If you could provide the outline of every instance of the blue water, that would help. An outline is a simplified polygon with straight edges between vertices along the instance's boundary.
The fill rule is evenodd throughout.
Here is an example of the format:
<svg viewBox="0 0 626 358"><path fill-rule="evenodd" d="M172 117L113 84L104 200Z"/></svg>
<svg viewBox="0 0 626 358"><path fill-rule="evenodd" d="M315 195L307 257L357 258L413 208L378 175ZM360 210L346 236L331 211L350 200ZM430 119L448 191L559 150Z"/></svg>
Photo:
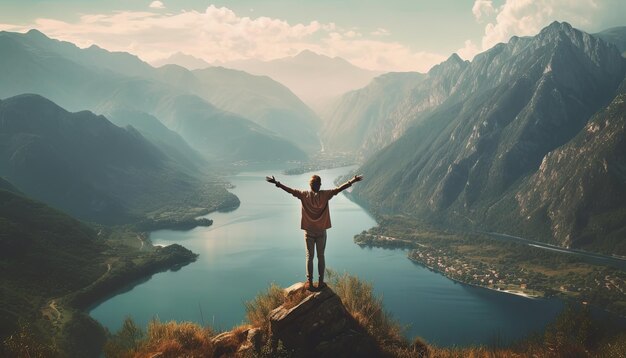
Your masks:
<svg viewBox="0 0 626 358"><path fill-rule="evenodd" d="M142 326L155 316L162 320L188 320L211 325L215 328L225 330L245 320L245 303L274 282L284 287L305 279L305 254L303 234L299 228L300 210L297 199L264 181L264 177L280 172L255 171L241 173L229 179L237 187L231 191L241 199L241 206L233 212L209 214L214 225L183 232L166 230L153 232L150 237L155 245L178 243L201 255L197 261L178 270L156 274L150 279L105 301L89 313L111 331L117 330L126 316L130 315ZM388 311L407 328L406 337L420 336L431 343L443 346L482 344L488 345L521 338L544 327L562 308L561 301L530 299L456 283L408 260L406 251L375 248L362 248L353 243L353 235L376 225L375 220L362 208L342 195L332 198L330 205L333 228L329 229L326 256L327 267L341 273L348 272L372 283L377 294L381 295ZM310 174L277 177L282 183L295 188L306 188ZM323 188L330 188L335 178L347 172L347 167L317 172L323 180Z"/></svg>

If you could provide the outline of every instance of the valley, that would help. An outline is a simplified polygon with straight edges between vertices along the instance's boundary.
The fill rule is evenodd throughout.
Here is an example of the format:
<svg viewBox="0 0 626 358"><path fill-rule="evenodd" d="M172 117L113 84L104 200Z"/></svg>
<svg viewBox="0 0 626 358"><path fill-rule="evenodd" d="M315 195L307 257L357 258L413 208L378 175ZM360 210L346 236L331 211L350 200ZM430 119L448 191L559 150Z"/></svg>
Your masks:
<svg viewBox="0 0 626 358"><path fill-rule="evenodd" d="M399 322L407 327L405 338L422 337L440 346L490 345L495 335L508 344L544 330L566 303L580 304L616 320L626 315L626 68L623 26L592 34L556 20L531 36L514 36L466 60L454 53L425 72L386 72L358 67L346 60L305 49L291 56L262 61L255 59L211 62L178 52L153 66L134 54L58 40L36 29L25 32L0 31L0 265L0 342L28 331L47 349L61 356L99 356L106 341L130 315L143 327L153 318L192 321L221 331L239 325L245 316L241 305L273 282L285 287L302 280L303 258L298 202L263 181L272 174L294 187L305 189L311 174L321 174L326 190L347 177L362 173L364 180L332 201L333 221L327 256L333 270L355 274L369 282Z"/></svg>

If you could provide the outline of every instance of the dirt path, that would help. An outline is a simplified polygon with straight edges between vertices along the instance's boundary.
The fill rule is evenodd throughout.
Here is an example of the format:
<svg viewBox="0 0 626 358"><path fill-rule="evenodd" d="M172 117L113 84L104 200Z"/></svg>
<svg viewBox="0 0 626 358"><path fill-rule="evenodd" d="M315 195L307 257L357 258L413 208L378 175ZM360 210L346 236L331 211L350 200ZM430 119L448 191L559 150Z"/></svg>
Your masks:
<svg viewBox="0 0 626 358"><path fill-rule="evenodd" d="M62 316L61 312L58 310L57 305L55 300L52 300L49 305L49 306L57 315L57 320L60 320Z"/></svg>
<svg viewBox="0 0 626 358"><path fill-rule="evenodd" d="M48 319L55 326L59 326L62 324L62 320L63 316L61 312L58 308L56 300L53 299L43 308L41 310L42 315Z"/></svg>

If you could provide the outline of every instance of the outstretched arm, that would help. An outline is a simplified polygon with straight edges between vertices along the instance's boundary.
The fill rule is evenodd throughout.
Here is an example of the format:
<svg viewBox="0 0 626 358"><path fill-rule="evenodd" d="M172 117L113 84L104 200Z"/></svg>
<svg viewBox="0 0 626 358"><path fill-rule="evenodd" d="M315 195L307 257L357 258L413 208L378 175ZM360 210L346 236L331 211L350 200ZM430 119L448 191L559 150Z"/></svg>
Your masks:
<svg viewBox="0 0 626 358"><path fill-rule="evenodd" d="M346 189L350 187L356 182L362 181L363 177L362 175L355 175L355 176L342 185L335 189L337 194Z"/></svg>
<svg viewBox="0 0 626 358"><path fill-rule="evenodd" d="M295 196L297 191L287 186L282 184L273 177L275 176L266 176L266 181L270 183L275 184L276 187L280 188L285 191Z"/></svg>

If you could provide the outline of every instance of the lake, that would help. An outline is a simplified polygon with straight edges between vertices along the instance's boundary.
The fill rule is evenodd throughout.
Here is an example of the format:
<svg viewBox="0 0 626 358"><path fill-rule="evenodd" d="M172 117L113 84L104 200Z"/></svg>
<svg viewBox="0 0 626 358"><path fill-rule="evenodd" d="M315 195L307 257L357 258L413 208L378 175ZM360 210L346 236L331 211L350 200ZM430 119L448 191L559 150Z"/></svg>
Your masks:
<svg viewBox="0 0 626 358"><path fill-rule="evenodd" d="M241 206L233 212L208 214L214 221L213 226L184 231L159 230L150 235L155 245L181 244L200 255L197 261L176 271L163 272L105 301L93 309L89 314L112 331L119 329L125 317L130 316L143 327L155 316L162 320L193 321L226 330L243 322L245 318L244 302L249 301L274 282L283 287L305 280L305 254L303 234L300 228L300 205L297 199L263 180L266 175L277 175L277 180L294 188L306 189L311 173L287 177L277 171L260 170L240 173L228 179L237 187L231 190L241 201ZM343 195L338 195L329 202L333 227L329 229L326 251L326 266L340 273L346 272L372 283L376 293L382 296L386 309L407 328L406 337L420 336L430 343L444 346L481 344L492 345L524 337L530 333L541 329L558 314L563 305L560 300L530 299L457 283L410 261L405 250L393 250L377 248L361 248L353 242L353 235L376 225L375 220L362 208ZM332 188L334 179L348 172L351 168L337 168L317 172L322 178L322 189Z"/></svg>

